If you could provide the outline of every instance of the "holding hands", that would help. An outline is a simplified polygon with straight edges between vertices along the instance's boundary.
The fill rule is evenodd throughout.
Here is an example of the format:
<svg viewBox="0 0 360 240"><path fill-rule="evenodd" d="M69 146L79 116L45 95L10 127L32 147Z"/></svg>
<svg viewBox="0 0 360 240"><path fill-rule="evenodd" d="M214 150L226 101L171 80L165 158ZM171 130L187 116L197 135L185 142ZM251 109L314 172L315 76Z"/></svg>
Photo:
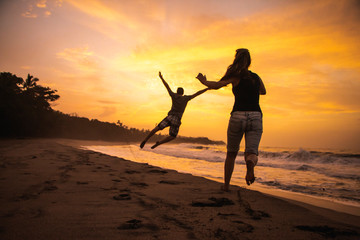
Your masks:
<svg viewBox="0 0 360 240"><path fill-rule="evenodd" d="M201 73L199 73L196 78L203 84L207 81L206 75L204 75Z"/></svg>

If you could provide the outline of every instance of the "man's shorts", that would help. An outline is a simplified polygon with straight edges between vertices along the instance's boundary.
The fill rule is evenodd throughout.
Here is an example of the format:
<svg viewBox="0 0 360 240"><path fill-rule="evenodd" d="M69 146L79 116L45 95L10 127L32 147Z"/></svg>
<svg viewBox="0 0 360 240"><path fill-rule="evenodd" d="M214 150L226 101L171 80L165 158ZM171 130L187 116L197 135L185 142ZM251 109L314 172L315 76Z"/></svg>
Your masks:
<svg viewBox="0 0 360 240"><path fill-rule="evenodd" d="M239 150L240 143L244 134L245 134L245 153L253 153L258 155L258 149L263 130L262 121L262 112L246 111L236 111L231 114L229 122L227 133L227 152L238 152Z"/></svg>
<svg viewBox="0 0 360 240"><path fill-rule="evenodd" d="M181 124L181 118L175 115L167 115L158 125L158 126L160 129L161 130L165 128L166 127L170 126L169 133L170 136L176 137L179 131L179 128Z"/></svg>

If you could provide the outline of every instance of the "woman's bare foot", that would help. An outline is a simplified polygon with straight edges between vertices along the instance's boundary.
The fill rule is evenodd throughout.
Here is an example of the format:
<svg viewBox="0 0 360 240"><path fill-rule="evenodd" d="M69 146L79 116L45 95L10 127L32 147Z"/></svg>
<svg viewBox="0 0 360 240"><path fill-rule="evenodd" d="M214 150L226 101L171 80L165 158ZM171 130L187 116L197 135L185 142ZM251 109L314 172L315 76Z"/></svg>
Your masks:
<svg viewBox="0 0 360 240"><path fill-rule="evenodd" d="M229 191L229 186L222 185L221 188L222 191L229 192L230 190Z"/></svg>
<svg viewBox="0 0 360 240"><path fill-rule="evenodd" d="M254 170L254 163L251 161L246 161L247 170L246 177L245 177L247 185L252 185L250 184L254 183L255 179Z"/></svg>

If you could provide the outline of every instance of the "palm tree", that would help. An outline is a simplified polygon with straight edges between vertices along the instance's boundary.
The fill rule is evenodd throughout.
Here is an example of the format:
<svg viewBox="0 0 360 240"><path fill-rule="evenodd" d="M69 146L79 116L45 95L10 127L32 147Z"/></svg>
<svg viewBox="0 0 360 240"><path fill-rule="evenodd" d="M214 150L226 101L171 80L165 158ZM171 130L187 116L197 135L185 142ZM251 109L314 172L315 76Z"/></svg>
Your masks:
<svg viewBox="0 0 360 240"><path fill-rule="evenodd" d="M56 101L59 97L60 96L54 93L58 92L55 90L53 90L48 87L44 87L40 85L36 85L39 80L38 78L34 78L32 75L28 74L26 79L25 79L22 84L23 96L28 100L26 101L32 105L34 109L38 109L49 110L51 109L50 104L50 102Z"/></svg>
<svg viewBox="0 0 360 240"><path fill-rule="evenodd" d="M40 80L38 78L34 78L29 74L28 74L26 79L25 80L22 85L23 90L26 91L37 86L37 82Z"/></svg>

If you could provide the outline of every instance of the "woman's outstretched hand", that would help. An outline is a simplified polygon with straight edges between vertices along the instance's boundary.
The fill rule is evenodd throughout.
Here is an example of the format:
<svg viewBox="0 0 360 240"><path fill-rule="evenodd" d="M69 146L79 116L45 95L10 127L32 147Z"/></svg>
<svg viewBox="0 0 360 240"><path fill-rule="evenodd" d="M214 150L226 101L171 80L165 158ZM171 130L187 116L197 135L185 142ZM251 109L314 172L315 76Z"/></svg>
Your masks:
<svg viewBox="0 0 360 240"><path fill-rule="evenodd" d="M203 73L199 73L196 78L203 84L207 81L206 76L206 75L201 74Z"/></svg>

